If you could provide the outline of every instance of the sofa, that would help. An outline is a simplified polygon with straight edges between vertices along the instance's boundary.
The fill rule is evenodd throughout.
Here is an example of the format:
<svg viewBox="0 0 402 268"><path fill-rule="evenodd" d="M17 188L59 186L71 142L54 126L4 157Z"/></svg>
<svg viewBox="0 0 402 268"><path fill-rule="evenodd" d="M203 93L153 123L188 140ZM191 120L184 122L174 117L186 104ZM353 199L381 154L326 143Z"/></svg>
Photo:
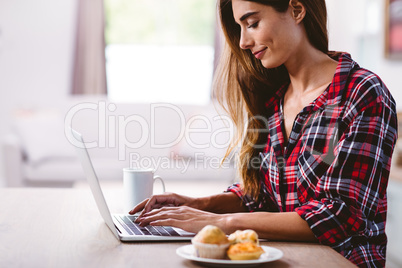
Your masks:
<svg viewBox="0 0 402 268"><path fill-rule="evenodd" d="M167 103L113 103L105 99L72 98L62 103L49 108L18 109L13 116L10 132L2 141L2 148L6 186L11 187L72 187L76 182L85 180L84 174L75 152L74 142L68 132L69 126L82 134L99 180L122 180L122 169L126 167L143 168L151 168L165 180L222 180L232 184L237 178L233 159L234 153L222 163L233 132L233 124L214 103L204 106L178 105Z"/></svg>

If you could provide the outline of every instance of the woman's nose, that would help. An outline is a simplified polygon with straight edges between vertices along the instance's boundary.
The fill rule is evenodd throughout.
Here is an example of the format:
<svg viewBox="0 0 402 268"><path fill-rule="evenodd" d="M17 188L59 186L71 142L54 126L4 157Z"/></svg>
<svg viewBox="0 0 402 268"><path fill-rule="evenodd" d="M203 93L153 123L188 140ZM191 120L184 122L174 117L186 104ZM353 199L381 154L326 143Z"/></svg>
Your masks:
<svg viewBox="0 0 402 268"><path fill-rule="evenodd" d="M251 48L253 44L252 40L249 35L245 33L242 30L240 38L240 44L239 44L241 49L245 49L243 50L249 49Z"/></svg>

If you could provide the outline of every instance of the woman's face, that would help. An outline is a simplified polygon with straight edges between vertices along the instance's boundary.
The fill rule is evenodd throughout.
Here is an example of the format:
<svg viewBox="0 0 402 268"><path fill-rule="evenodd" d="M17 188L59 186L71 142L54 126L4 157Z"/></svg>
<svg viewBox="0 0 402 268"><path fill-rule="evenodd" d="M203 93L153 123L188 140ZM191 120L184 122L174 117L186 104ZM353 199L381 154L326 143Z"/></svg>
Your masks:
<svg viewBox="0 0 402 268"><path fill-rule="evenodd" d="M292 15L292 9L290 8L284 13L277 12L274 8L254 2L239 0L232 0L232 7L235 21L240 25L241 30L240 43L240 47L245 50L249 49L253 53L256 58L261 60L262 65L266 68L274 68L284 64L296 54L303 37L302 27Z"/></svg>

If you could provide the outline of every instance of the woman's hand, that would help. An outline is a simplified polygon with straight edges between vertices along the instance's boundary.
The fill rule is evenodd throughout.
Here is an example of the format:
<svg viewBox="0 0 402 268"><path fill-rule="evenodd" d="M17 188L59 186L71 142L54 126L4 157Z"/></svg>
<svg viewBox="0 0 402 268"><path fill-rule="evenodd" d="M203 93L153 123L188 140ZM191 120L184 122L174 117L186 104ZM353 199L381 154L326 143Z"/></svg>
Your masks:
<svg viewBox="0 0 402 268"><path fill-rule="evenodd" d="M184 206L195 207L197 203L197 199L195 198L185 196L173 193L165 193L160 195L155 195L150 198L146 199L133 208L133 209L128 213L132 215L138 212L142 211L139 216L139 218L145 214L155 209L158 209L164 207L173 207Z"/></svg>
<svg viewBox="0 0 402 268"><path fill-rule="evenodd" d="M205 226L211 224L219 227L225 231L226 229L226 221L229 215L217 214L200 210L186 206L173 207L165 206L158 209L154 209L150 212L144 213L137 219L141 226L144 226L149 224L155 226L171 226L180 228L186 231L196 233L201 230Z"/></svg>
<svg viewBox="0 0 402 268"><path fill-rule="evenodd" d="M155 225L167 225L181 228L190 232L197 232L202 229L205 225L212 224L217 226L226 232L232 231L229 225L233 214L227 214L223 215L223 213L227 213L242 212L246 211L239 198L233 193L227 192L211 196L194 198L172 193L166 193L159 195L155 195L150 198L143 201L131 210L128 214L133 214L142 211L135 221L143 226L148 224Z"/></svg>

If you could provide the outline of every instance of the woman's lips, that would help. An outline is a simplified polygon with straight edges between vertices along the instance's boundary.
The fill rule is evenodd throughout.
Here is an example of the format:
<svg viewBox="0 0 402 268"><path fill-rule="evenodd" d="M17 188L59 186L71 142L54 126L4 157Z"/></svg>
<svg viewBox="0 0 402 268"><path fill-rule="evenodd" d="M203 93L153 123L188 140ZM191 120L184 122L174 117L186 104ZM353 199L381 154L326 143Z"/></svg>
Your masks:
<svg viewBox="0 0 402 268"><path fill-rule="evenodd" d="M256 58L259 59L262 57L267 48L263 48L265 49L258 51L254 53L253 53Z"/></svg>

